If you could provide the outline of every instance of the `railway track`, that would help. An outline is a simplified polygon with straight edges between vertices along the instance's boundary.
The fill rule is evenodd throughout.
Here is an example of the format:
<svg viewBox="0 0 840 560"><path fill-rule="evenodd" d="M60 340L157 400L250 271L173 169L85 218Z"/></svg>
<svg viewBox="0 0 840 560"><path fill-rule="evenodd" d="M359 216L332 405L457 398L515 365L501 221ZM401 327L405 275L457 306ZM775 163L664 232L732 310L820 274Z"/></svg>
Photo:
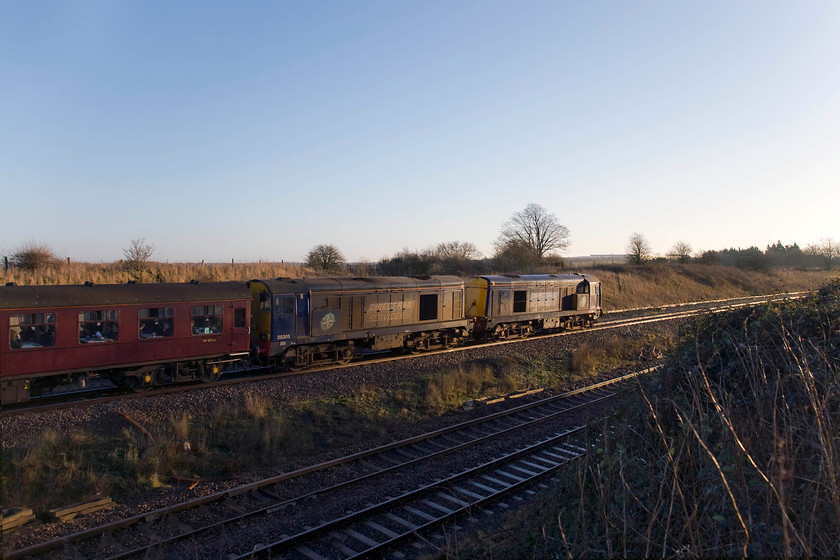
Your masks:
<svg viewBox="0 0 840 560"><path fill-rule="evenodd" d="M479 508L517 492L550 475L583 452L571 439L581 427L584 414L615 396L611 387L656 369L651 368L602 383L539 400L462 423L322 463L107 524L19 550L5 552L3 557L12 560L59 550L74 557L121 558L208 556L239 558L283 554L314 559L374 554L448 522L474 508ZM376 503L359 503L361 495Z"/></svg>
<svg viewBox="0 0 840 560"><path fill-rule="evenodd" d="M808 292L798 292L789 294L736 298L613 311L606 313L601 321L588 329L566 331L539 336L545 338L574 335L579 333L627 327L655 322L682 319L706 313L717 313L747 306L759 305L771 301L785 299L798 299ZM292 375L306 375L341 368L349 368L369 364L373 361L384 362L417 359L435 353L464 352L489 346L520 343L530 338L519 338L510 340L452 348L423 354L377 357L345 365L334 365L293 372L271 372L266 368L254 368L246 372L240 372L233 377L207 384L178 385L154 390L156 396L186 391L199 390L205 387L229 385L280 378ZM100 396L96 391L82 391L68 392L42 399L35 399L29 404L6 407L1 413L3 417L24 414L37 413L83 405L100 404L120 400L136 398L147 394L116 392L117 388L105 387L106 394ZM624 315L634 315L641 312L646 314L642 316L620 317Z"/></svg>

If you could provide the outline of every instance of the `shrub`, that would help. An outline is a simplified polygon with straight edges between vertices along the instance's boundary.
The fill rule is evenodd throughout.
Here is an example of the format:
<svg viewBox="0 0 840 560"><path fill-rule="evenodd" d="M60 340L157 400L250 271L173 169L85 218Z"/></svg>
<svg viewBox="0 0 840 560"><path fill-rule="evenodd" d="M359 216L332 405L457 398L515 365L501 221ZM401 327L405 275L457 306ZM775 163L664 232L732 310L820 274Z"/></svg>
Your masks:
<svg viewBox="0 0 840 560"><path fill-rule="evenodd" d="M58 259L52 249L46 244L34 241L30 241L21 246L10 258L10 263L14 266L29 271L33 271L45 269L58 263Z"/></svg>

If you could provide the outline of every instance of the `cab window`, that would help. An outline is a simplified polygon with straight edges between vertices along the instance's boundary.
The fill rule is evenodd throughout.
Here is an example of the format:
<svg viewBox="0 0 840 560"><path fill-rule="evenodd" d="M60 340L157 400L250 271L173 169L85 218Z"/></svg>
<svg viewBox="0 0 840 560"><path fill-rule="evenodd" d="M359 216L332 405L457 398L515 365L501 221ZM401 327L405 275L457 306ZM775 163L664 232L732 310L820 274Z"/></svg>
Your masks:
<svg viewBox="0 0 840 560"><path fill-rule="evenodd" d="M275 314L290 314L294 313L294 302L292 297L286 296L279 296L275 298Z"/></svg>
<svg viewBox="0 0 840 560"><path fill-rule="evenodd" d="M55 314L48 312L43 313L19 314L10 316L9 333L9 344L11 349L46 347L55 345Z"/></svg>

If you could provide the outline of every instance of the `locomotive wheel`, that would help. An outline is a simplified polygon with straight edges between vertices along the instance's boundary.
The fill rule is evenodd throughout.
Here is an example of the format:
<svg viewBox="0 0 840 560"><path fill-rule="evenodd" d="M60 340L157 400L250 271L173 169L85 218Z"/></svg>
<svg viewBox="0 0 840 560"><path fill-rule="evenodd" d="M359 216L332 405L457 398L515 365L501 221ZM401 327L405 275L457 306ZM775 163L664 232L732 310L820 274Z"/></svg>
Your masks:
<svg viewBox="0 0 840 560"><path fill-rule="evenodd" d="M349 349L338 350L338 357L336 363L340 365L344 365L349 364L353 357L353 351Z"/></svg>

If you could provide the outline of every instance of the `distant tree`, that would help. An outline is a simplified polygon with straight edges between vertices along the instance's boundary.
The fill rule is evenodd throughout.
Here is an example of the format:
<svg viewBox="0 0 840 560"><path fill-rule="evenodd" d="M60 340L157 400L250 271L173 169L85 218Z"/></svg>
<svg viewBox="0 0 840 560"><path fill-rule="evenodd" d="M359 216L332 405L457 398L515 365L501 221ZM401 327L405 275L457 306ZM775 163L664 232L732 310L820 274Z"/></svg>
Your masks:
<svg viewBox="0 0 840 560"><path fill-rule="evenodd" d="M806 256L796 243L789 245L783 245L780 240L774 244L768 245L764 253L768 266L775 267L803 267L806 263Z"/></svg>
<svg viewBox="0 0 840 560"><path fill-rule="evenodd" d="M473 243L454 241L441 243L423 253L423 257L429 260L432 268L436 273L451 274L468 273L474 268L472 265L473 261L481 258L481 254Z"/></svg>
<svg viewBox="0 0 840 560"><path fill-rule="evenodd" d="M569 245L569 229L561 224L556 216L550 213L542 206L531 202L521 211L514 213L510 219L503 224L500 236L496 243L497 253L506 253L510 250L521 250L524 246L538 261L551 252L562 253Z"/></svg>
<svg viewBox="0 0 840 560"><path fill-rule="evenodd" d="M641 264L650 259L652 255L652 251L649 242L643 234L636 232L634 232L629 239L626 248L626 257L628 262L632 264Z"/></svg>
<svg viewBox="0 0 840 560"><path fill-rule="evenodd" d="M720 264L720 255L718 251L708 250L707 251L703 251L697 261L702 264L711 265L715 265Z"/></svg>
<svg viewBox="0 0 840 560"><path fill-rule="evenodd" d="M805 251L805 253L819 259L826 270L830 270L840 258L840 245L831 238L822 238L819 243L808 245Z"/></svg>
<svg viewBox="0 0 840 560"><path fill-rule="evenodd" d="M690 244L682 241L678 241L673 247L670 253L669 252L669 257L681 263L684 263L691 259L692 248Z"/></svg>
<svg viewBox="0 0 840 560"><path fill-rule="evenodd" d="M494 268L500 272L513 273L531 271L539 264L540 260L533 248L525 242L513 240L502 244L496 244L496 250L493 256L493 262Z"/></svg>
<svg viewBox="0 0 840 560"><path fill-rule="evenodd" d="M52 249L45 243L33 241L28 241L19 247L11 256L9 260L12 266L31 271L43 269L56 264L59 261Z"/></svg>
<svg viewBox="0 0 840 560"><path fill-rule="evenodd" d="M310 250L307 255L306 264L313 269L326 272L340 272L344 270L346 265L346 260L342 253L333 245L321 244Z"/></svg>
<svg viewBox="0 0 840 560"><path fill-rule="evenodd" d="M375 270L375 265L372 265L368 260L363 258L352 266L352 275L355 277L368 277L373 275Z"/></svg>
<svg viewBox="0 0 840 560"><path fill-rule="evenodd" d="M146 243L144 238L132 239L128 248L124 249L123 253L125 257L124 264L126 269L135 274L142 274L146 268L155 250L154 246Z"/></svg>
<svg viewBox="0 0 840 560"><path fill-rule="evenodd" d="M387 276L426 275L432 274L432 264L428 256L406 248L392 257L386 257L380 260L377 267L380 274Z"/></svg>

